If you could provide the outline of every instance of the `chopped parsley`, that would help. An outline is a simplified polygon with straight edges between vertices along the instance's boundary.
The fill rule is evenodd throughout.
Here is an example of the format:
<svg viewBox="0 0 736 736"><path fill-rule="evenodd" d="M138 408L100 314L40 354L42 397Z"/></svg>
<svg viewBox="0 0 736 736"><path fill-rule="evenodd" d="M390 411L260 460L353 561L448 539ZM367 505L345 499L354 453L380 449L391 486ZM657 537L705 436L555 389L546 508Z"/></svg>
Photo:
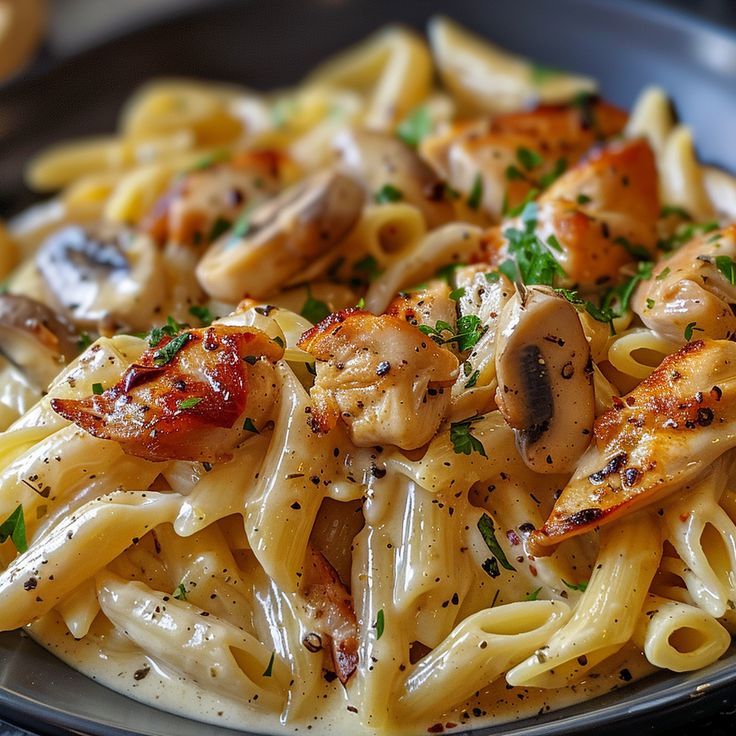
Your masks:
<svg viewBox="0 0 736 736"><path fill-rule="evenodd" d="M154 363L158 368L170 362L189 340L191 336L187 331L174 337L167 343L156 351L153 356Z"/></svg>
<svg viewBox="0 0 736 736"><path fill-rule="evenodd" d="M559 158L555 162L551 170L540 177L539 184L544 190L548 187L562 175L567 170L567 160L563 158Z"/></svg>
<svg viewBox="0 0 736 736"><path fill-rule="evenodd" d="M698 331L702 332L705 330L696 326L696 322L689 322L685 328L684 333L684 339L689 342L692 339L694 331Z"/></svg>
<svg viewBox="0 0 736 736"><path fill-rule="evenodd" d="M84 331L79 334L77 342L78 347L82 350L84 350L91 345L93 341L91 337L88 332Z"/></svg>
<svg viewBox="0 0 736 736"><path fill-rule="evenodd" d="M172 337L186 327L186 325L179 323L173 317L169 316L167 318L167 323L164 325L152 328L147 337L149 347L154 347L160 343L163 338L167 336Z"/></svg>
<svg viewBox="0 0 736 736"><path fill-rule="evenodd" d="M229 230L232 226L232 222L226 218L218 217L213 224L207 237L209 242L213 242Z"/></svg>
<svg viewBox="0 0 736 736"><path fill-rule="evenodd" d="M736 284L736 264L731 257L724 255L720 255L715 257L716 266L728 281L732 285Z"/></svg>
<svg viewBox="0 0 736 736"><path fill-rule="evenodd" d="M0 526L0 543L4 543L9 537L19 554L27 551L28 547L26 536L26 529L22 505L20 503L6 520Z"/></svg>
<svg viewBox="0 0 736 736"><path fill-rule="evenodd" d="M186 410L192 408L196 406L203 401L203 397L190 397L180 401L178 409L182 410Z"/></svg>
<svg viewBox="0 0 736 736"><path fill-rule="evenodd" d="M378 266L377 260L373 255L369 254L362 259L353 264L353 269L364 276L369 280L373 280L380 275L381 271Z"/></svg>
<svg viewBox="0 0 736 736"><path fill-rule="evenodd" d="M179 600L186 601L187 597L186 590L183 582L180 582L177 587L173 594L174 598Z"/></svg>
<svg viewBox="0 0 736 736"><path fill-rule="evenodd" d="M509 253L513 256L516 268L511 268L505 261L498 269L512 280L516 280L516 269L522 282L526 284L535 284L552 285L556 276L565 277L566 273L555 259L550 250L556 250L560 248L559 242L555 239L545 243L536 234L535 230L537 223L537 204L530 200L525 206L521 213L521 218L524 228L512 227L507 228L503 233L508 242Z"/></svg>
<svg viewBox="0 0 736 736"><path fill-rule="evenodd" d="M479 317L471 314L458 317L456 331L453 331L452 325L442 320L438 320L433 328L431 325L420 325L418 329L424 334L431 337L437 344L441 345L456 342L459 351L468 350L475 346L487 329L482 323ZM451 333L446 338L445 333Z"/></svg>
<svg viewBox="0 0 736 736"><path fill-rule="evenodd" d="M356 309L364 309L366 304L365 299L364 297L361 297L358 301L355 306Z"/></svg>
<svg viewBox="0 0 736 736"><path fill-rule="evenodd" d="M655 300L651 299L652 298L647 298L646 301L646 305L647 309L653 309L656 303Z"/></svg>
<svg viewBox="0 0 736 736"><path fill-rule="evenodd" d="M460 287L453 290L449 293L449 298L452 300L457 301L464 296L466 291L465 287Z"/></svg>
<svg viewBox="0 0 736 736"><path fill-rule="evenodd" d="M486 513L483 513L478 521L477 526L486 545L493 556L504 569L511 571L515 571L515 569L508 560L503 550L496 539L493 521Z"/></svg>
<svg viewBox="0 0 736 736"><path fill-rule="evenodd" d="M247 206L235 222L232 228L230 242L232 242L245 237L250 232L251 224L252 206Z"/></svg>
<svg viewBox="0 0 736 736"><path fill-rule="evenodd" d="M526 600L529 601L534 601L538 600L538 597L542 589L541 587L540 587L535 590L531 592L526 595Z"/></svg>
<svg viewBox="0 0 736 736"><path fill-rule="evenodd" d="M215 317L207 306L203 305L192 305L189 309L189 314L196 318L201 322L203 326L208 326L214 321Z"/></svg>
<svg viewBox="0 0 736 736"><path fill-rule="evenodd" d="M431 133L432 123L429 111L425 106L419 106L413 110L399 125L396 130L396 134L398 138L411 147L416 148L426 136Z"/></svg>
<svg viewBox="0 0 736 736"><path fill-rule="evenodd" d="M480 370L475 370L470 376L469 380L464 384L464 388L468 389L474 387L477 383L480 373Z"/></svg>
<svg viewBox="0 0 736 736"><path fill-rule="evenodd" d="M576 198L577 204L582 205L590 203L593 199L589 196L581 193L582 194L578 194Z"/></svg>
<svg viewBox="0 0 736 736"><path fill-rule="evenodd" d="M587 591L588 581L584 581L576 584L570 583L563 579L561 579L563 584L569 589L583 592Z"/></svg>
<svg viewBox="0 0 736 736"><path fill-rule="evenodd" d="M378 611L375 624L374 623L373 627L376 631L376 640L379 640L382 636L384 632L385 624L384 613L383 609Z"/></svg>
<svg viewBox="0 0 736 736"><path fill-rule="evenodd" d="M665 279L670 273L671 271L670 267L666 267L657 275L656 279L657 281L661 281Z"/></svg>
<svg viewBox="0 0 736 736"><path fill-rule="evenodd" d="M191 168L191 171L203 170L209 168L214 165L222 162L228 159L231 156L227 150L221 149L208 154L204 156L194 163Z"/></svg>
<svg viewBox="0 0 736 736"><path fill-rule="evenodd" d="M690 221L693 219L689 212L683 208L677 205L672 205L668 204L663 206L660 211L660 218L664 218L674 216L681 218L681 219Z"/></svg>
<svg viewBox="0 0 736 736"><path fill-rule="evenodd" d="M259 430L256 427L251 417L246 417L243 424L243 429L252 433L260 434Z"/></svg>
<svg viewBox="0 0 736 736"><path fill-rule="evenodd" d="M267 667L263 674L263 677L271 677L274 663L275 659L275 651L272 651Z"/></svg>
<svg viewBox="0 0 736 736"><path fill-rule="evenodd" d="M374 198L375 202L381 204L400 202L403 198L403 192L399 189L391 184L388 183L383 185L379 191L375 193Z"/></svg>
<svg viewBox="0 0 736 736"><path fill-rule="evenodd" d="M467 205L470 209L477 210L480 206L483 196L483 188L484 190L482 175L477 172L470 192L467 199Z"/></svg>
<svg viewBox="0 0 736 736"><path fill-rule="evenodd" d="M516 152L517 159L524 169L530 171L544 163L544 158L535 150L523 147L519 147Z"/></svg>
<svg viewBox="0 0 736 736"><path fill-rule="evenodd" d="M677 228L674 234L666 238L658 240L657 244L657 248L665 252L671 252L677 249L692 239L697 235L712 232L720 227L718 221L711 221L702 223L686 223Z"/></svg>
<svg viewBox="0 0 736 736"><path fill-rule="evenodd" d="M450 423L450 438L455 454L471 455L471 453L476 452L482 456L487 457L484 446L471 432L471 425L474 419L473 418L458 422Z"/></svg>
<svg viewBox="0 0 736 736"><path fill-rule="evenodd" d="M649 260L650 255L647 249L643 245L632 243L630 240L623 236L619 236L614 239L614 243L621 246L633 257L638 260Z"/></svg>
<svg viewBox="0 0 736 736"><path fill-rule="evenodd" d="M98 382L92 384L92 393L95 395L99 395L103 394L104 390L104 388L102 384Z"/></svg>
<svg viewBox="0 0 736 736"><path fill-rule="evenodd" d="M316 324L329 315L331 311L325 302L314 298L311 292L311 288L307 285L307 297L300 312L302 316L313 324Z"/></svg>

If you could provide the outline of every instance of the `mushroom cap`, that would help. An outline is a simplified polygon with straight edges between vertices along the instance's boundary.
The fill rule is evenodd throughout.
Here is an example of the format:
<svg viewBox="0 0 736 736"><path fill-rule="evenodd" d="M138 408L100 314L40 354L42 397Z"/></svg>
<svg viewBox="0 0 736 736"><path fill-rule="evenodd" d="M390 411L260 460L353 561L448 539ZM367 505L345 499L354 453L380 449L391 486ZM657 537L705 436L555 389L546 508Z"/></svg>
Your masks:
<svg viewBox="0 0 736 736"><path fill-rule="evenodd" d="M549 288L533 286L513 296L505 306L500 318L496 358L498 385L496 396L497 405L507 423L516 431L517 446L524 462L533 470L544 473L557 473L572 470L590 441L595 408L590 349L575 309L569 302Z"/></svg>
<svg viewBox="0 0 736 736"><path fill-rule="evenodd" d="M364 192L352 179L335 171L324 171L307 178L255 209L250 217L247 233L242 237L227 233L214 244L198 264L196 272L200 285L214 298L236 303L245 296L264 298L279 290L281 285L335 245L347 234L359 218L364 200Z"/></svg>
<svg viewBox="0 0 736 736"><path fill-rule="evenodd" d="M76 324L96 328L102 320L110 319L128 327L146 329L149 325L161 298L160 274L162 269L160 255L157 248L149 237L116 228L112 230L103 226L82 227L73 224L54 233L43 243L36 256L36 265L49 288L52 297L68 314Z"/></svg>
<svg viewBox="0 0 736 736"><path fill-rule="evenodd" d="M26 296L13 294L1 294L0 299L0 352L21 369L34 384L43 389L49 384L67 362L78 353L78 335L70 324L46 305Z"/></svg>
<svg viewBox="0 0 736 736"><path fill-rule="evenodd" d="M382 133L352 130L343 132L336 140L336 148L340 155L343 170L360 181L372 197L388 184L399 191L403 200L412 204L421 210L429 228L435 228L452 220L454 215L452 206L444 199L444 185L432 168L413 150L397 138Z"/></svg>

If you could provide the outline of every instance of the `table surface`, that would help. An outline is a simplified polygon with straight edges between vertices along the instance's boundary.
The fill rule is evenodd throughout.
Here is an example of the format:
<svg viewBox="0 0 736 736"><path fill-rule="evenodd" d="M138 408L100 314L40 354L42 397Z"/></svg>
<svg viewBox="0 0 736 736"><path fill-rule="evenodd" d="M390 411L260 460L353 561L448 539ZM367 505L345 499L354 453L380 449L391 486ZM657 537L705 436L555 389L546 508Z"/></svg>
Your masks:
<svg viewBox="0 0 736 736"><path fill-rule="evenodd" d="M217 0L127 0L123 3L100 2L100 0L52 0L49 36L43 63L48 64L88 48L110 37L160 19L173 12L179 12L183 9L211 4ZM696 711L676 729L663 731L655 726L647 730L638 729L638 734L670 734L680 736L732 736L736 725L736 687L721 699L717 714L704 716ZM648 0L657 4L697 13L712 22L736 28L736 0ZM14 727L0 719L0 736L35 736L30 732Z"/></svg>

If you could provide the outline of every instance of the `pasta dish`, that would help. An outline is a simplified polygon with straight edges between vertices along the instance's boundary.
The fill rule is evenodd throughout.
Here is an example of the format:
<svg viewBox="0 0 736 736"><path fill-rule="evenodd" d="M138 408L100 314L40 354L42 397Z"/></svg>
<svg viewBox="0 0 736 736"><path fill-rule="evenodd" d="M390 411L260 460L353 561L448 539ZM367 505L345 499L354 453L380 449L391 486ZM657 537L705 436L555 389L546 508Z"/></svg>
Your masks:
<svg viewBox="0 0 736 736"><path fill-rule="evenodd" d="M297 88L267 92L173 78L149 82L126 103L115 135L60 143L29 161L27 182L51 197L0 228L0 631L23 627L36 641L82 672L136 699L203 721L259 732L406 734L451 732L538 714L612 690L658 669L682 672L703 668L725 654L736 626L736 412L736 225L736 178L697 159L690 129L676 120L663 90L646 88L629 114L600 97L595 81L515 57L444 18L434 18L425 39L403 27L389 27L313 70Z"/></svg>

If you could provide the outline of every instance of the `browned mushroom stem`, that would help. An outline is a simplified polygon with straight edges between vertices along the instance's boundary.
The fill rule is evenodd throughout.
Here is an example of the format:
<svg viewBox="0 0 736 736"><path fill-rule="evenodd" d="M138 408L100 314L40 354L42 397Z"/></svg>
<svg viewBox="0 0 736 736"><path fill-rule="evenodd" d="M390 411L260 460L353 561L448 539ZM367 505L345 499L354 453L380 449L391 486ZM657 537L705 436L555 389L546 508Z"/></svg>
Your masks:
<svg viewBox="0 0 736 736"><path fill-rule="evenodd" d="M594 419L594 398L590 350L577 314L572 305L549 288L532 286L515 295L505 307L500 319L496 359L496 370L498 379L497 404L505 420L516 432L517 445L522 459L533 470L543 473L557 473L571 470L589 443Z"/></svg>
<svg viewBox="0 0 736 736"><path fill-rule="evenodd" d="M0 298L0 351L25 374L32 383L42 390L46 388L67 362L78 353L78 336L70 324L51 310L48 306L26 296L11 294L2 294Z"/></svg>
<svg viewBox="0 0 736 736"><path fill-rule="evenodd" d="M285 282L339 242L358 220L364 200L364 193L352 179L334 171L324 171L306 179L253 210L242 235L236 231L224 234L201 259L196 271L199 282L211 297L235 303L246 296L263 298L276 292Z"/></svg>

